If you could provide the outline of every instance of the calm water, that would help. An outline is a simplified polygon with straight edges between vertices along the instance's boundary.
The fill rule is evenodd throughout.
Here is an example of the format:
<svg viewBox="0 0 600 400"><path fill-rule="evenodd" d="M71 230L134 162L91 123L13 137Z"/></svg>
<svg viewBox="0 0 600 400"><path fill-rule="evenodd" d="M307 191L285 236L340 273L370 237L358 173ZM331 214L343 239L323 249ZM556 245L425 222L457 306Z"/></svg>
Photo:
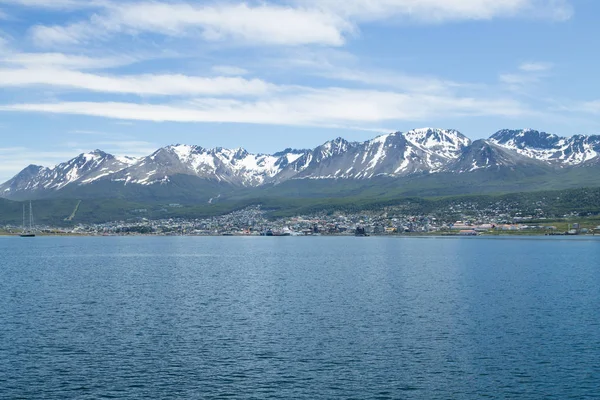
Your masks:
<svg viewBox="0 0 600 400"><path fill-rule="evenodd" d="M442 238L415 239L383 238L176 238L0 238L0 397L33 399L102 398L411 399L570 399L600 398L600 240L556 238L520 239Z"/></svg>

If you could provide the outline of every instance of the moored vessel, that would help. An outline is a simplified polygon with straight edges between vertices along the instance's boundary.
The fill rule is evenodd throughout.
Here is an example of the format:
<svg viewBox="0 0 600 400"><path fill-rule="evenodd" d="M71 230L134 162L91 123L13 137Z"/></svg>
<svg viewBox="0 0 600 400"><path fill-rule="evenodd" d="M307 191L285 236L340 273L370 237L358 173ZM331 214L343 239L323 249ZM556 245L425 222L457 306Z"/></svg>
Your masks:
<svg viewBox="0 0 600 400"><path fill-rule="evenodd" d="M26 229L25 218L25 205L23 205L23 220L22 233L19 235L20 237L31 238L36 236L34 232L33 225L33 219L32 204L30 200L29 207L29 227L30 228Z"/></svg>

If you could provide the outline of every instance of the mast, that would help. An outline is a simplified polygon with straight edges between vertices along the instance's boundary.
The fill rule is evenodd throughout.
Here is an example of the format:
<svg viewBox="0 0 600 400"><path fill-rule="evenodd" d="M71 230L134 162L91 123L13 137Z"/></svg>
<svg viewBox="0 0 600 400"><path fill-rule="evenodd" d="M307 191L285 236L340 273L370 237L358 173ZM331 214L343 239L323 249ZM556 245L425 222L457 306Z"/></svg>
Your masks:
<svg viewBox="0 0 600 400"><path fill-rule="evenodd" d="M33 230L33 216L32 207L32 203L30 200L30 211L29 209L30 214L29 215L30 219L29 224L30 226L29 229L31 233Z"/></svg>
<svg viewBox="0 0 600 400"><path fill-rule="evenodd" d="M34 221L33 216L32 203L30 200L29 207L29 227L27 230L26 223L26 216L25 203L23 203L23 226L22 228L23 230L20 236L30 238L28 237L33 237L37 236L33 233L33 227Z"/></svg>

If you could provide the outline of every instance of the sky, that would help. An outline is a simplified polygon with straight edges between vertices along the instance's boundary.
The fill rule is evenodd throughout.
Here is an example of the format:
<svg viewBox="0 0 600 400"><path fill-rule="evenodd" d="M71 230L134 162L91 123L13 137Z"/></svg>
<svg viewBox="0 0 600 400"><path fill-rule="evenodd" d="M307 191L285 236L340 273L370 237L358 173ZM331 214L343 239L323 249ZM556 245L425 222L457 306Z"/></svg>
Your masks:
<svg viewBox="0 0 600 400"><path fill-rule="evenodd" d="M30 164L50 166L97 148L116 155L145 156L163 146L180 143L212 147L244 148L254 153L271 153L288 148L311 148L337 137L360 141L385 133L423 127L455 128L472 139L486 138L501 128L533 128L565 136L600 133L600 81L597 77L600 3L596 0L295 0L231 1L154 0L0 0L0 183Z"/></svg>

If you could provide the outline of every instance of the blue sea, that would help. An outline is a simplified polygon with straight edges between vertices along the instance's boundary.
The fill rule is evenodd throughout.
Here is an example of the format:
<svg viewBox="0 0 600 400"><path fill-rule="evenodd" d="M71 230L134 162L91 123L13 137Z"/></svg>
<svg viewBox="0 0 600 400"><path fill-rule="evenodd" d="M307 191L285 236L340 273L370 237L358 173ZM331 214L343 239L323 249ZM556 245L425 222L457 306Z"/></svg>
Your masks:
<svg viewBox="0 0 600 400"><path fill-rule="evenodd" d="M32 239L0 238L0 399L190 398L215 399L600 399L600 238L539 237L535 238L251 237L40 237Z"/></svg>

